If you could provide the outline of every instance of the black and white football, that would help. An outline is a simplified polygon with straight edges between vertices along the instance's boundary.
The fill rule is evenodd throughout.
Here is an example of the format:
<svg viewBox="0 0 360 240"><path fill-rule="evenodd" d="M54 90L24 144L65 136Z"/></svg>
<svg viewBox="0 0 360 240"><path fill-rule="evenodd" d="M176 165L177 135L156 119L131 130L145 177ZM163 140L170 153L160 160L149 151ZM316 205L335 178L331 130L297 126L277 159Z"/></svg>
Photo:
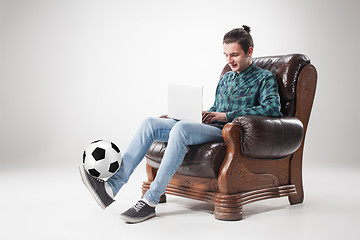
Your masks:
<svg viewBox="0 0 360 240"><path fill-rule="evenodd" d="M121 158L122 160L120 149L112 142L104 140L98 140L91 143L86 149L83 153L83 165L85 170L91 175L97 178L106 179L110 177L116 173L119 169L121 165Z"/></svg>

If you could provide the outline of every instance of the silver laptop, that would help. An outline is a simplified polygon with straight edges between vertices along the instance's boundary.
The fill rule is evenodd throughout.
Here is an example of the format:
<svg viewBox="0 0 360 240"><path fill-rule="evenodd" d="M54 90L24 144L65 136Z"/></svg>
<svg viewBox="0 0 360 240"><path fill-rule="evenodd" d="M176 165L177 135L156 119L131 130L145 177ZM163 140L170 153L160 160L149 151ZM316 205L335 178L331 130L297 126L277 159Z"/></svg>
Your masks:
<svg viewBox="0 0 360 240"><path fill-rule="evenodd" d="M168 117L179 120L183 120L200 123L202 122L203 95L203 87L201 86L172 83L168 83Z"/></svg>

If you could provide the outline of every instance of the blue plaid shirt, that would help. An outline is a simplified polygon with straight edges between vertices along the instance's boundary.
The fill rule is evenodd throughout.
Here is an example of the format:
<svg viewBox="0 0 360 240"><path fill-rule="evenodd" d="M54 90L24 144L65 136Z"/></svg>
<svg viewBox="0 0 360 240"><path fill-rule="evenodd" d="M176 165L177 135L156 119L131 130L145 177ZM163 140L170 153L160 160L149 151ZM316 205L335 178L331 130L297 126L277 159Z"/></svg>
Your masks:
<svg viewBox="0 0 360 240"><path fill-rule="evenodd" d="M213 105L209 110L211 112L226 112L227 119L230 123L237 117L245 115L279 116L282 116L281 111L280 98L278 92L278 86L273 74L270 71L262 69L256 66L254 62L247 68L239 73L231 71L223 75L218 84L216 91L215 101Z"/></svg>

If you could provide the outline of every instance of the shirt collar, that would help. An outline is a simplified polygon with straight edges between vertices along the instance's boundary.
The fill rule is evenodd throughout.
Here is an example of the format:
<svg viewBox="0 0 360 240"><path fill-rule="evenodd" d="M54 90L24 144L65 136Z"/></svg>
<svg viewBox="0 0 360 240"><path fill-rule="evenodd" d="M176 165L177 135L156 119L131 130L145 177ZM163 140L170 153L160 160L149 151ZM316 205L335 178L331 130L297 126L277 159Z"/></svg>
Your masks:
<svg viewBox="0 0 360 240"><path fill-rule="evenodd" d="M253 60L252 63L245 69L239 73L238 72L239 76L243 76L251 72L255 69L256 65L255 64Z"/></svg>

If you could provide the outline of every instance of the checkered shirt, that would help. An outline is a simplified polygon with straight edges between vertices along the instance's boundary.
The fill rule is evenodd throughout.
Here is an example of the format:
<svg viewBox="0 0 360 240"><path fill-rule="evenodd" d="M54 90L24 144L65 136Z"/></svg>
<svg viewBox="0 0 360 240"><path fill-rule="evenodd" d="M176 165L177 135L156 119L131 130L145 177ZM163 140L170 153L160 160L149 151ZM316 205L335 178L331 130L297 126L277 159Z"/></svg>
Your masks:
<svg viewBox="0 0 360 240"><path fill-rule="evenodd" d="M216 90L215 101L213 105L209 110L211 112L226 112L228 122L232 121L237 117L247 115L278 116L282 116L280 109L281 109L280 100L277 83L273 75L270 71L262 69L256 66L254 62L247 68L239 73L231 71L223 75L219 82Z"/></svg>

